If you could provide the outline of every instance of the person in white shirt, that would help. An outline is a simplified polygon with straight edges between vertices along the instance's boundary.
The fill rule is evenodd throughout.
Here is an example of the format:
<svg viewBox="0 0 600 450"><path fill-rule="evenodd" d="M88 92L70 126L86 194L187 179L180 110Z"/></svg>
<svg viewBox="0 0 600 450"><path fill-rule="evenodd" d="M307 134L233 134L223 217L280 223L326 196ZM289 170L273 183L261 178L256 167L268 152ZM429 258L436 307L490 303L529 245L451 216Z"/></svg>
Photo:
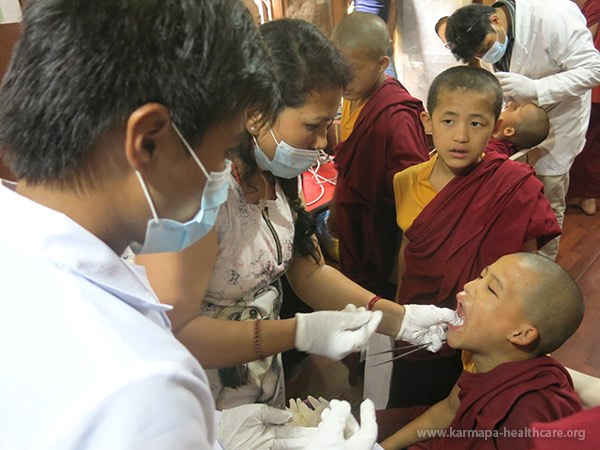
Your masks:
<svg viewBox="0 0 600 450"><path fill-rule="evenodd" d="M100 1L48 0L29 3L22 26L23 33L0 89L0 149L19 183L1 182L0 261L0 303L6 319L0 330L0 449L222 449L217 440L217 416L205 373L196 360L172 335L166 311L151 289L143 269L119 257L130 244L137 253L179 251L199 240L211 229L220 205L226 198L230 164L224 154L239 144L248 106L273 114L278 96L270 61L248 12L237 0L106 0ZM291 420L291 413L260 405L223 412L219 434L230 448L276 448L276 425ZM348 403L335 401L313 438L312 448L372 448L377 431L372 404L363 404L363 427L345 440L343 427L350 415ZM347 312L366 316L365 330L378 316L372 312Z"/></svg>
<svg viewBox="0 0 600 450"><path fill-rule="evenodd" d="M445 34L449 47L455 56L465 62L478 58L487 63L492 64L503 87L504 97L522 103L533 102L547 111L551 126L548 138L538 146L543 155L535 165L538 178L544 183L545 192L562 227L566 203L565 199L569 183L569 171L574 159L583 150L591 109L591 88L600 84L600 53L595 48L584 17L575 2L560 0L498 0L490 6L479 4L468 5L458 9L448 19ZM555 259L558 249L558 237L541 249L540 253Z"/></svg>

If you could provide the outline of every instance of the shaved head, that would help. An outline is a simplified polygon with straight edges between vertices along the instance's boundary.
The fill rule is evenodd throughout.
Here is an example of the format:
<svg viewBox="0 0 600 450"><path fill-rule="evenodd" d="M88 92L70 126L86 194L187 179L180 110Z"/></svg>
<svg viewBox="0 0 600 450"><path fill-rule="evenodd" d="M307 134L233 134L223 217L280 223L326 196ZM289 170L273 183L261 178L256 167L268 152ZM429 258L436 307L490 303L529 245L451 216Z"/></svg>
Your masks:
<svg viewBox="0 0 600 450"><path fill-rule="evenodd" d="M527 269L532 271L537 280L536 284L522 287L523 314L537 329L540 336L534 351L537 355L543 355L554 351L562 345L578 328L583 318L584 310L584 302L582 293L575 281L561 266L548 258L533 253L518 253L519 262Z"/></svg>
<svg viewBox="0 0 600 450"><path fill-rule="evenodd" d="M532 148L544 141L548 135L550 130L550 125L548 116L545 110L534 104L528 104L524 110L524 121L516 126L517 131L514 137L514 143L520 148Z"/></svg>
<svg viewBox="0 0 600 450"><path fill-rule="evenodd" d="M364 51L374 58L378 58L387 55L390 44L390 39L386 23L378 16L374 14L362 12L353 12L342 19L333 32L332 39L338 48Z"/></svg>

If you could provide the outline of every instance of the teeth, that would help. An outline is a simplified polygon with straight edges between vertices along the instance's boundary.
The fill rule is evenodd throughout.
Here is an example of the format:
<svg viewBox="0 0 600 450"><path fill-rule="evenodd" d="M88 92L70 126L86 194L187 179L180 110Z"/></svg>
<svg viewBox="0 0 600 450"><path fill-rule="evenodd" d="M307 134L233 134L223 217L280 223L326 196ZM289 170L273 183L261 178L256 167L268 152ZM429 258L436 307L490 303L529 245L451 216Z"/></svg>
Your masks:
<svg viewBox="0 0 600 450"><path fill-rule="evenodd" d="M454 318L449 322L451 325L456 326L462 326L464 323L464 317L459 316L459 314L455 312Z"/></svg>

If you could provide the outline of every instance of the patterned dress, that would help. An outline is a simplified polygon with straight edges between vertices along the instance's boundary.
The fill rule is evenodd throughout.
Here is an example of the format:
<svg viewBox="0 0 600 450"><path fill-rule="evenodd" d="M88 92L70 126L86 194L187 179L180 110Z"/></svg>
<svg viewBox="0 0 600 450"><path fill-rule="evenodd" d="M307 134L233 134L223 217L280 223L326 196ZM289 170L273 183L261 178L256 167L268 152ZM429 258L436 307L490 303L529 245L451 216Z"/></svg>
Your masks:
<svg viewBox="0 0 600 450"><path fill-rule="evenodd" d="M276 185L277 200L269 200L256 204L247 203L241 187L232 175L229 182L230 188L227 202L221 206L216 223L218 242L218 257L202 308L202 315L228 320L277 320L281 309L282 295L280 278L290 265L293 251L294 221L287 199L280 186ZM207 370L213 395L219 410L251 403L262 403L281 408L285 406L284 380L280 354L227 369Z"/></svg>

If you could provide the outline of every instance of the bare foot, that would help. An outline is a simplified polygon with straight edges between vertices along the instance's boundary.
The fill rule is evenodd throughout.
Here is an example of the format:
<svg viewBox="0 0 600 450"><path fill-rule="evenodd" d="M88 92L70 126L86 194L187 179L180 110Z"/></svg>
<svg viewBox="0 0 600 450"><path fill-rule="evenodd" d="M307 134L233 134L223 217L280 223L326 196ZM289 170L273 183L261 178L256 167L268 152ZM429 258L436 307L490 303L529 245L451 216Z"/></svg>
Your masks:
<svg viewBox="0 0 600 450"><path fill-rule="evenodd" d="M596 198L574 198L569 201L569 204L577 207L582 210L585 214L590 215L595 215L597 210L596 202Z"/></svg>

